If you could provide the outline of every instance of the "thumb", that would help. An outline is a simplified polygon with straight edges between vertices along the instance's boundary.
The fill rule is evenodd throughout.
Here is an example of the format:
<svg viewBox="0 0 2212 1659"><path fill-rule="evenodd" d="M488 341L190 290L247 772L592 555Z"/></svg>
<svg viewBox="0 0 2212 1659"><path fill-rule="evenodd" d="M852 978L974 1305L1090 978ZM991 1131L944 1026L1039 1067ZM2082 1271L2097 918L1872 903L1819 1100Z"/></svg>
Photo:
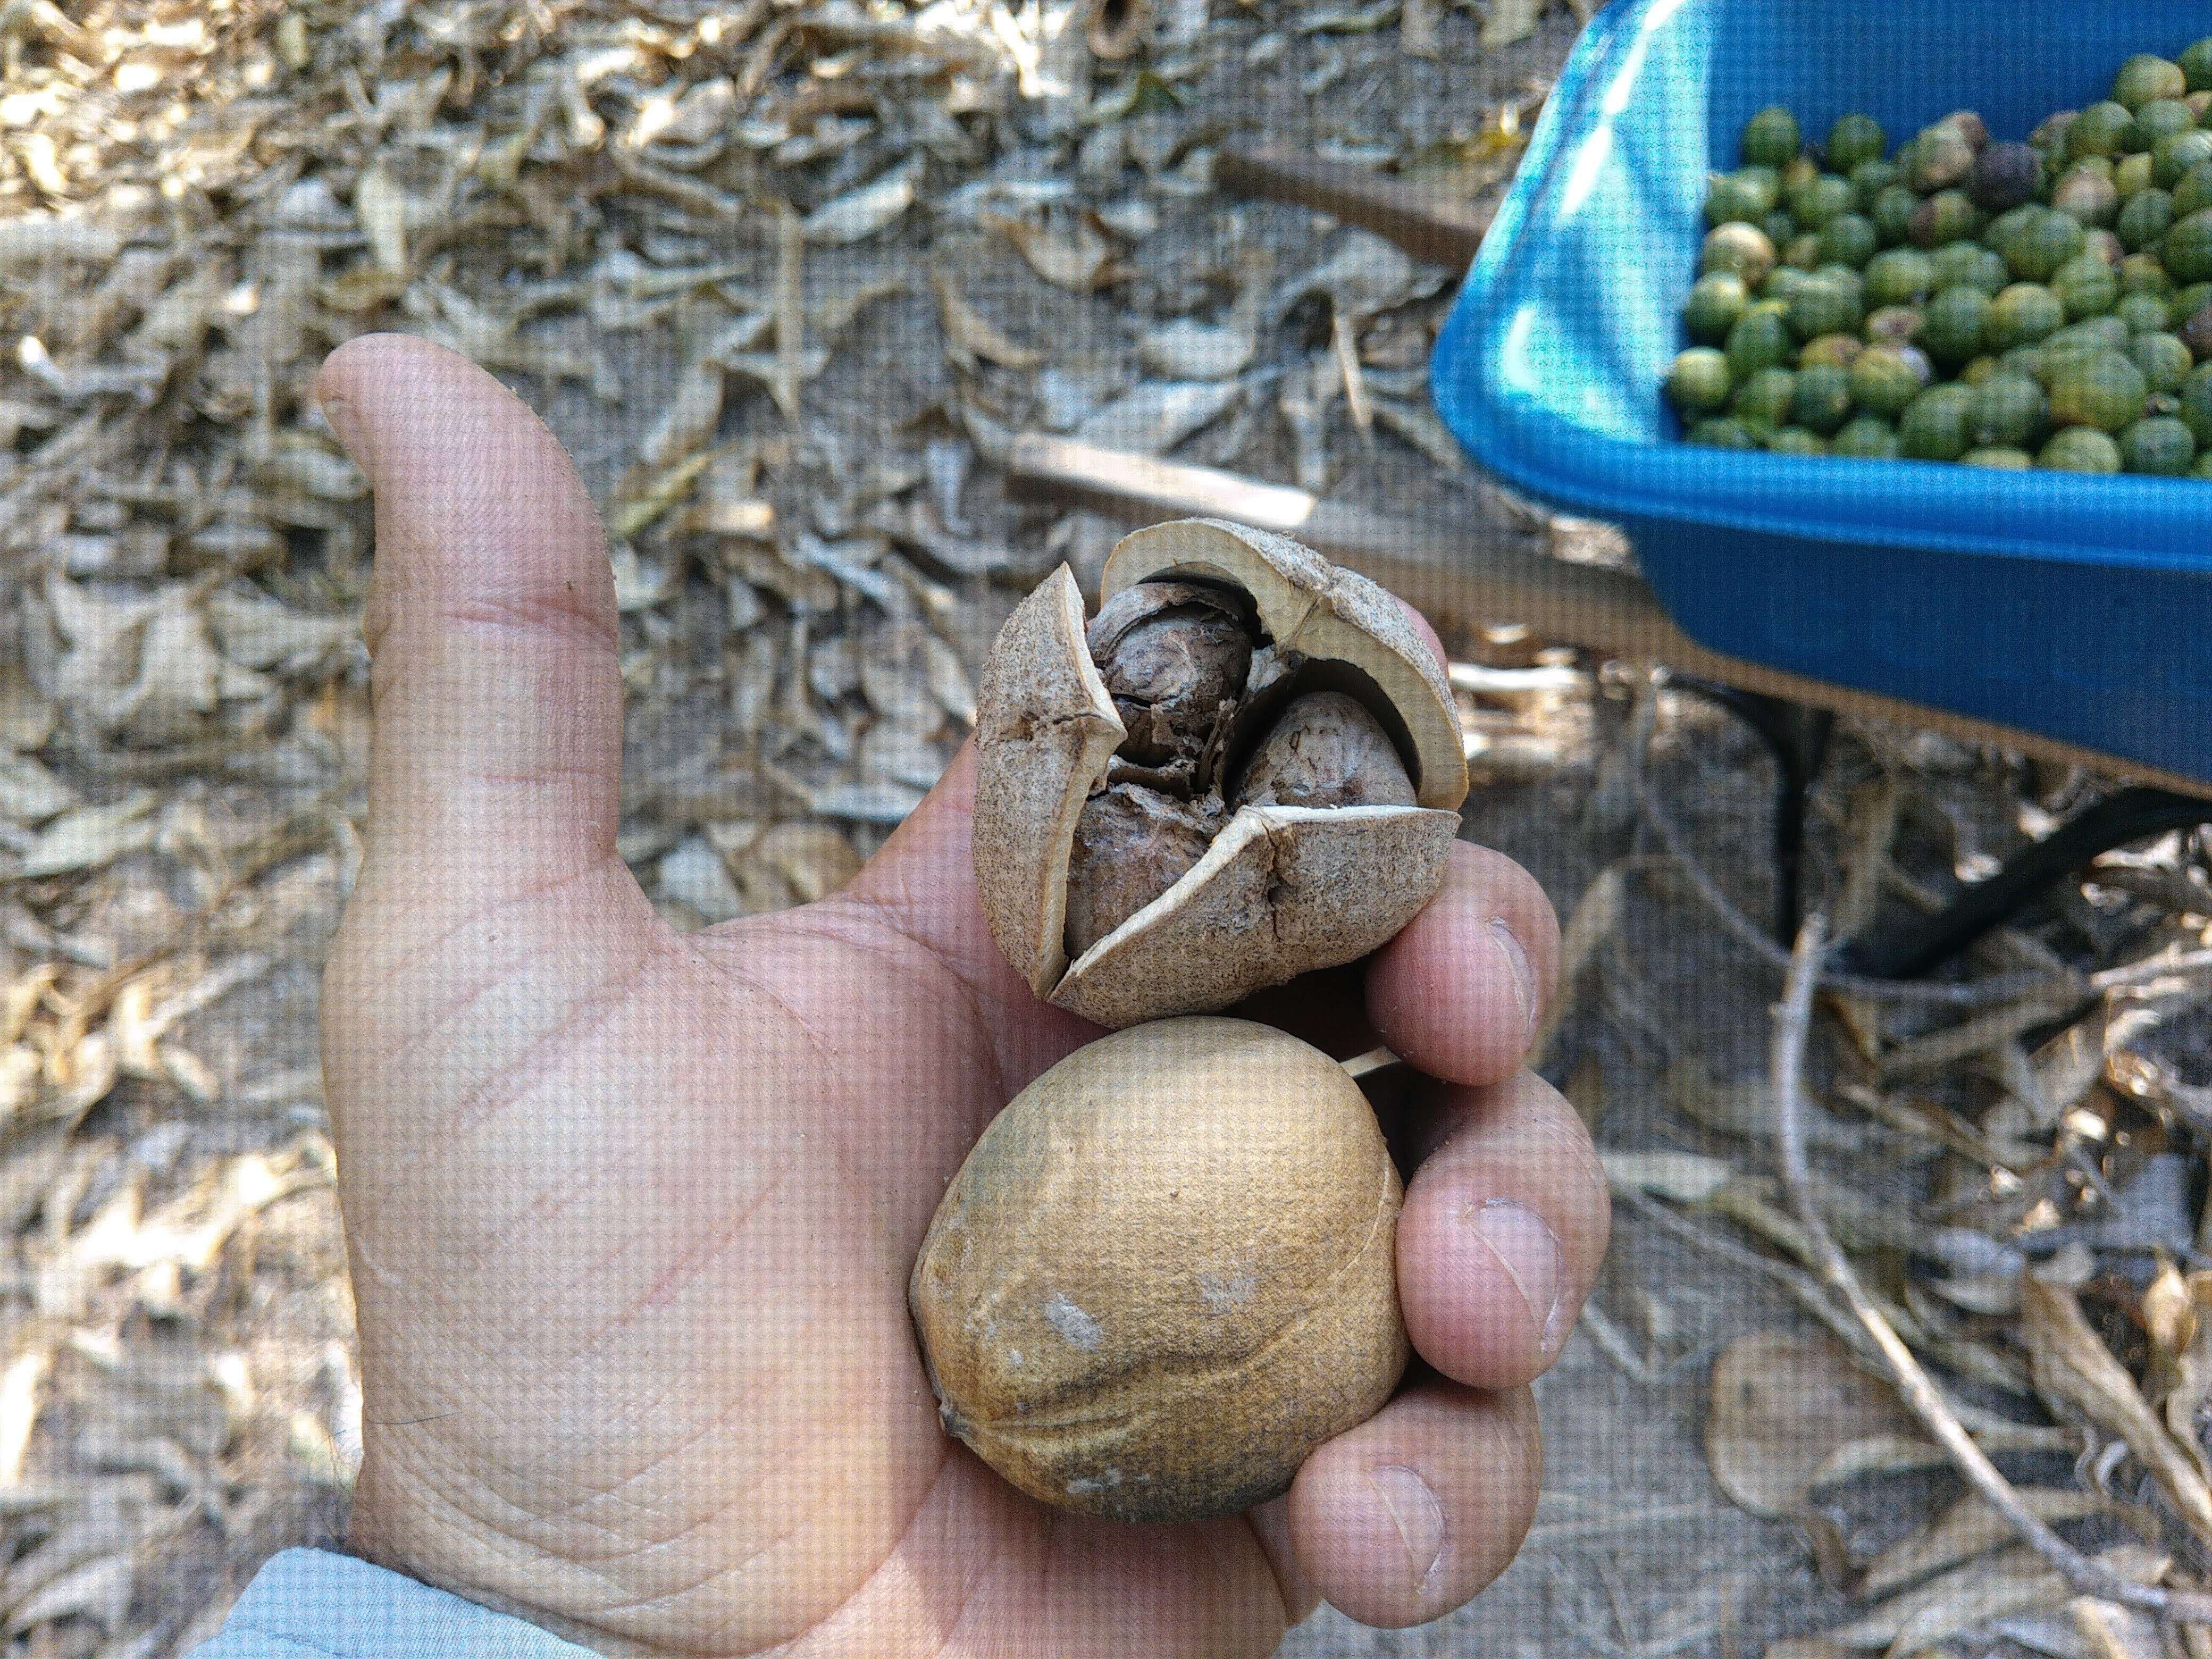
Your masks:
<svg viewBox="0 0 2212 1659"><path fill-rule="evenodd" d="M316 388L328 420L374 487L376 550L364 626L372 656L374 717L366 886L495 904L612 863L619 808L622 705L611 574L599 518L559 442L518 398L465 358L415 337L382 334L345 343L325 362Z"/></svg>

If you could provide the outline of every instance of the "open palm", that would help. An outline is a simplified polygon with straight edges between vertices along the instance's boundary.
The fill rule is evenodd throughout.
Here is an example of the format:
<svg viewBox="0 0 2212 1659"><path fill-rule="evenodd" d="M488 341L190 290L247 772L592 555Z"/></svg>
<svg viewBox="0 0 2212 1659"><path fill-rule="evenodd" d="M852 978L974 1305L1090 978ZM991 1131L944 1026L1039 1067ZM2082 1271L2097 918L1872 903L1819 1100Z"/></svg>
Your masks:
<svg viewBox="0 0 2212 1659"><path fill-rule="evenodd" d="M325 408L375 487L379 550L368 620L376 714L368 858L324 987L324 1050L360 1325L368 1427L351 1541L374 1559L613 1652L1157 1656L1265 1655L1320 1595L1377 1624L1431 1619L1468 1597L1509 1559L1532 1513L1540 1457L1526 1383L1554 1358L1604 1249L1604 1188L1575 1115L1518 1066L1553 971L1557 933L1541 893L1506 860L1462 845L1444 891L1366 975L1367 1025L1433 1078L1394 1129L1419 1167L1400 1229L1401 1288L1422 1367L1382 1414L1317 1452L1287 1498L1245 1516L1191 1528L1126 1528L1050 1511L1018 1494L941 1432L904 1307L908 1269L945 1182L994 1111L1095 1030L1034 1000L1000 958L983 925L968 862L972 757L962 759L845 894L799 910L682 935L658 919L616 851L622 713L610 568L594 512L559 445L516 398L466 362L421 342L386 336L347 344L323 370Z"/></svg>

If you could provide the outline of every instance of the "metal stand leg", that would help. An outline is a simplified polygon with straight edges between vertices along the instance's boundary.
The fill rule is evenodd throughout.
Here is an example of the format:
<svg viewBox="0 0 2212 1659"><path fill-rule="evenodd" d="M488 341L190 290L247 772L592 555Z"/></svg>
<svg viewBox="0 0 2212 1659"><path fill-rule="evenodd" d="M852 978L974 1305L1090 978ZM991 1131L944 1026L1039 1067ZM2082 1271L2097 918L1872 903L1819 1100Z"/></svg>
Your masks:
<svg viewBox="0 0 2212 1659"><path fill-rule="evenodd" d="M2130 787L2085 809L2048 836L2007 860L1996 874L1966 888L1942 911L1887 934L1850 944L1841 951L1838 966L1844 971L1871 977L1908 978L1925 973L2008 920L2052 884L2080 870L2104 851L2171 830L2212 822L2212 803L2148 787Z"/></svg>
<svg viewBox="0 0 2212 1659"><path fill-rule="evenodd" d="M1774 759L1778 775L1772 833L1775 888L1774 932L1784 945L1793 942L1801 919L1804 832L1809 793L1824 765L1834 718L1832 711L1809 708L1769 696L1677 674L1668 682L1673 687L1694 693L1735 714L1762 739Z"/></svg>

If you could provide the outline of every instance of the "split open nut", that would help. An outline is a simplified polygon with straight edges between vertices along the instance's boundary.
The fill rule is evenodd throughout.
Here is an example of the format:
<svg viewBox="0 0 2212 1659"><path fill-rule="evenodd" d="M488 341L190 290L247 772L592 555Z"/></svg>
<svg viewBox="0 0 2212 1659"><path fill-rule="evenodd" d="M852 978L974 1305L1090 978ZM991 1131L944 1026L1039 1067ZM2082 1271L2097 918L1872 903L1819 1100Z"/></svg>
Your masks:
<svg viewBox="0 0 2212 1659"><path fill-rule="evenodd" d="M1260 989L1367 955L1403 928L1440 885L1468 781L1456 711L1438 665L1389 594L1288 538L1216 520L1182 520L1134 532L1108 559L1099 613L1086 627L1079 588L1063 566L1012 613L986 662L979 690L975 862L987 919L1001 950L1038 995L1109 1027L1224 1008Z"/></svg>

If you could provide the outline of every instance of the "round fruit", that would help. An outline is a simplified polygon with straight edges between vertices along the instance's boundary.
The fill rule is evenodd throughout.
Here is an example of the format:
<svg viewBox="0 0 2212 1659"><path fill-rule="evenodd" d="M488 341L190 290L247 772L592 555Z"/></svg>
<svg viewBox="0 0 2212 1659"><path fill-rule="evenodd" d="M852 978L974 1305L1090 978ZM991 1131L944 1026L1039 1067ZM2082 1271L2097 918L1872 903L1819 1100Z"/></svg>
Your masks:
<svg viewBox="0 0 2212 1659"><path fill-rule="evenodd" d="M1702 421L1687 433L1687 441L1693 444L1733 450L1757 450L1759 444L1747 429L1733 419L1717 418Z"/></svg>
<svg viewBox="0 0 2212 1659"><path fill-rule="evenodd" d="M1991 143L1980 151L1965 180L1966 191L1977 206L1988 212L2000 212L2033 200L2042 180L2042 159L2039 152L2023 143Z"/></svg>
<svg viewBox="0 0 2212 1659"><path fill-rule="evenodd" d="M2161 140L2153 151L2154 184L2172 191L2191 170L2212 160L2212 132L2193 127Z"/></svg>
<svg viewBox="0 0 2212 1659"><path fill-rule="evenodd" d="M2087 233L2081 222L2067 214L2050 209L2037 209L2008 240L2004 256L2014 275L2027 282L2045 282L2063 265L2082 254L2086 248Z"/></svg>
<svg viewBox="0 0 2212 1659"><path fill-rule="evenodd" d="M2118 277L2109 266L2095 255L2085 254L2066 263L2051 277L2050 289L2060 299L2069 318L2075 319L2110 311L2121 295Z"/></svg>
<svg viewBox="0 0 2212 1659"><path fill-rule="evenodd" d="M2045 118L2031 133L2029 142L2045 154L2049 160L2055 161L2063 159L2066 143L2072 127L2079 118L2079 111L2062 110Z"/></svg>
<svg viewBox="0 0 2212 1659"><path fill-rule="evenodd" d="M1987 470L2029 471L2035 464L2034 458L2024 450L2010 447L1989 446L1973 448L1960 458L1962 465Z"/></svg>
<svg viewBox="0 0 2212 1659"><path fill-rule="evenodd" d="M1793 392L1791 410L1795 423L1823 436L1832 434L1848 421L1853 410L1852 374L1845 368L1820 362L1803 368L1798 373Z"/></svg>
<svg viewBox="0 0 2212 1659"><path fill-rule="evenodd" d="M2197 118L2186 105L2177 100L2160 100L2144 105L2135 116L2123 140L2124 149L2130 154L2153 154L2159 143L2167 137L2195 129Z"/></svg>
<svg viewBox="0 0 2212 1659"><path fill-rule="evenodd" d="M1802 132L1796 117L1786 108L1771 106L1757 112L1747 123L1741 136L1741 149L1745 161L1780 167L1797 158L1802 147Z"/></svg>
<svg viewBox="0 0 2212 1659"><path fill-rule="evenodd" d="M1726 338L1725 351L1730 368L1739 380L1747 380L1760 369L1785 363L1794 356L1795 345L1784 307L1770 301L1761 301L1748 307L1732 326Z"/></svg>
<svg viewBox="0 0 2212 1659"><path fill-rule="evenodd" d="M1897 183L1897 170L1893 163L1879 159L1863 161L1850 168L1846 175L1851 183L1859 211L1868 212L1881 191Z"/></svg>
<svg viewBox="0 0 2212 1659"><path fill-rule="evenodd" d="M1893 245L1908 240L1912 216L1920 204L1920 198L1913 191L1900 185L1891 185L1878 193L1869 213L1886 243Z"/></svg>
<svg viewBox="0 0 2212 1659"><path fill-rule="evenodd" d="M2191 468L2190 477L2198 479L2212 479L2212 451L2200 453Z"/></svg>
<svg viewBox="0 0 2212 1659"><path fill-rule="evenodd" d="M1993 302L1990 296L1975 289L1956 288L1942 290L1929 303L1919 343L1936 362L1954 367L1964 363L1982 352Z"/></svg>
<svg viewBox="0 0 2212 1659"><path fill-rule="evenodd" d="M1778 209L1765 216L1759 227L1778 249L1786 245L1799 234L1795 221L1785 210Z"/></svg>
<svg viewBox="0 0 2212 1659"><path fill-rule="evenodd" d="M1880 124L1863 113L1851 112L1840 117L1830 128L1826 144L1827 165L1838 173L1849 173L1862 162L1880 161L1887 153L1887 135Z"/></svg>
<svg viewBox="0 0 2212 1659"><path fill-rule="evenodd" d="M2141 418L2150 388L2141 369L2119 350L2106 350L2070 365L2055 375L2051 387L2050 410L2053 422L2063 426L2088 426L2115 434Z"/></svg>
<svg viewBox="0 0 2212 1659"><path fill-rule="evenodd" d="M1937 289L1958 286L1976 288L1992 296L2009 283L2012 276L2002 258L1990 249L1970 241L1961 241L1936 249L1929 255L1936 276L1934 287Z"/></svg>
<svg viewBox="0 0 2212 1659"><path fill-rule="evenodd" d="M1830 442L1829 450L1832 455L1869 459L1894 459L1901 453L1897 432L1888 422L1872 415L1861 415L1846 424Z"/></svg>
<svg viewBox="0 0 2212 1659"><path fill-rule="evenodd" d="M2112 100L2133 110L2155 100L2180 98L2188 89L2187 77L2179 65L2154 55L2141 54L2129 58L2117 73L2112 92Z"/></svg>
<svg viewBox="0 0 2212 1659"><path fill-rule="evenodd" d="M1237 1513L1284 1492L1310 1451L1377 1411L1395 1389L1409 1356L1392 1260L1402 1188L1373 1114L1356 1084L1322 1052L1273 1029L1239 1020L1181 1018L1116 1033L1079 1049L1024 1088L989 1124L948 1188L922 1243L908 1287L909 1307L945 1425L1012 1484L1042 1502L1123 1522L1181 1522Z"/></svg>
<svg viewBox="0 0 2212 1659"><path fill-rule="evenodd" d="M1794 221L1804 230L1816 231L1838 215L1852 211L1856 206L1856 196L1848 180L1832 174L1820 174L1792 193L1788 206Z"/></svg>
<svg viewBox="0 0 2212 1659"><path fill-rule="evenodd" d="M1855 400L1870 413L1890 420L1899 416L1932 384L1933 372L1925 354L1910 345L1875 345L1863 351L1851 368L1851 388Z"/></svg>
<svg viewBox="0 0 2212 1659"><path fill-rule="evenodd" d="M1664 387L1668 398L1679 410L1693 413L1711 412L1727 405L1735 390L1735 380L1725 355L1709 347L1695 347L1680 353L1674 362Z"/></svg>
<svg viewBox="0 0 2212 1659"><path fill-rule="evenodd" d="M2124 203L2143 191L2153 187L2155 182L2155 163L2148 154L2139 154L2127 157L2118 165L2112 175L2115 187Z"/></svg>
<svg viewBox="0 0 2212 1659"><path fill-rule="evenodd" d="M2000 357L1984 355L1970 361L1959 373L1957 379L1970 387L1977 389L1992 375L2001 371L2033 375L2032 365L2036 349L2033 345L2014 348Z"/></svg>
<svg viewBox="0 0 2212 1659"><path fill-rule="evenodd" d="M2064 306L2051 290L2034 283L2020 283L2003 289L1993 301L1984 334L1988 349L2000 353L2017 345L2036 343L2065 325L2067 319Z"/></svg>
<svg viewBox="0 0 2212 1659"><path fill-rule="evenodd" d="M2134 112L2125 106L2106 100L2085 108L2066 129L2066 155L2070 161L2092 156L2114 156L2120 153L2123 138L2132 124Z"/></svg>
<svg viewBox="0 0 2212 1659"><path fill-rule="evenodd" d="M2130 255L2122 261L2118 269L2124 294L2146 293L2170 298L2177 290L2178 284L2158 254L2147 252Z"/></svg>
<svg viewBox="0 0 2212 1659"><path fill-rule="evenodd" d="M1865 266L1868 305L1877 308L1910 304L1923 300L1939 286L1936 261L1917 249L1893 248L1875 255Z"/></svg>
<svg viewBox="0 0 2212 1659"><path fill-rule="evenodd" d="M2113 226L2121 243L2131 252L2139 252L2156 243L2166 234L2172 221L2172 197L2163 190L2153 189L2140 192L2125 202Z"/></svg>
<svg viewBox="0 0 2212 1659"><path fill-rule="evenodd" d="M2172 315L2170 303L2164 296L2147 292L2135 292L2124 295L2114 304L2111 313L2126 325L2130 335L2161 332L2172 327Z"/></svg>
<svg viewBox="0 0 2212 1659"><path fill-rule="evenodd" d="M1744 380L1731 407L1731 416L1756 437L1768 437L1789 422L1796 377L1792 370L1779 367L1771 367L1759 370Z"/></svg>
<svg viewBox="0 0 2212 1659"><path fill-rule="evenodd" d="M2174 224L2166 234L2161 252L2164 266L2179 284L2191 284L2212 280L2212 208L2195 213Z"/></svg>
<svg viewBox="0 0 2212 1659"><path fill-rule="evenodd" d="M1972 389L1950 383L1929 389L1905 410L1898 426L1901 453L1910 459L1955 461L1972 447Z"/></svg>
<svg viewBox="0 0 2212 1659"><path fill-rule="evenodd" d="M2194 357L2189 346L2171 332L2145 332L2133 337L2121 349L2143 374L2152 396L2176 392L2180 389L2194 366Z"/></svg>
<svg viewBox="0 0 2212 1659"><path fill-rule="evenodd" d="M2128 472L2166 477L2185 477L2196 458L2197 445L2191 428L2174 416L2159 416L2136 422L2120 434L2119 444L2124 469Z"/></svg>
<svg viewBox="0 0 2212 1659"><path fill-rule="evenodd" d="M1693 287L1685 307L1684 320L1692 337L1707 344L1724 341L1729 331L1750 303L1750 290L1741 277L1725 271L1701 277Z"/></svg>
<svg viewBox="0 0 2212 1659"><path fill-rule="evenodd" d="M2112 224L2121 206L2121 192L2111 178L2078 167L2062 177L2053 187L2051 200L2054 208L2087 227L2101 228Z"/></svg>
<svg viewBox="0 0 2212 1659"><path fill-rule="evenodd" d="M1755 176L1753 168L1738 173L1715 175L1711 183L1706 204L1706 217L1711 226L1736 222L1758 225L1776 206L1776 192L1770 182L1773 175Z"/></svg>
<svg viewBox="0 0 2212 1659"><path fill-rule="evenodd" d="M1786 427L1776 433L1767 447L1771 453L1802 456L1824 456L1830 453L1828 444L1819 434L1802 426Z"/></svg>
<svg viewBox="0 0 2212 1659"><path fill-rule="evenodd" d="M1865 343L1854 335L1838 332L1815 337L1805 345L1799 357L1800 370L1819 366L1829 367L1849 371L1865 348Z"/></svg>
<svg viewBox="0 0 2212 1659"><path fill-rule="evenodd" d="M2212 282L2192 284L2168 297L2172 314L2177 319L2186 319L2194 318L2197 313L2212 305Z"/></svg>
<svg viewBox="0 0 2212 1659"><path fill-rule="evenodd" d="M1802 154L1782 166L1779 172L1783 195L1785 198L1796 191L1820 176L1822 168L1812 156Z"/></svg>
<svg viewBox="0 0 2212 1659"><path fill-rule="evenodd" d="M1962 191L1951 190L1929 197L1915 210L1908 225L1908 238L1922 248L1934 248L1979 235L1983 224L1983 216Z"/></svg>
<svg viewBox="0 0 2212 1659"><path fill-rule="evenodd" d="M2176 218L2180 219L2212 207L2212 160L2195 165L2176 182L2172 191L2172 210Z"/></svg>
<svg viewBox="0 0 2212 1659"><path fill-rule="evenodd" d="M2093 428L2079 427L2060 431L2041 449L2037 464L2044 469L2087 474L2115 475L2121 471L2122 459L2118 444L2106 434Z"/></svg>
<svg viewBox="0 0 2212 1659"><path fill-rule="evenodd" d="M2029 442L2041 429L2045 418L2044 389L2031 377L2001 371L1988 377L1974 390L1971 410L1971 434L1977 445L2016 447Z"/></svg>
<svg viewBox="0 0 2212 1659"><path fill-rule="evenodd" d="M2177 64L2184 72L2185 83L2191 92L2212 90L2212 37L2196 42L2179 55Z"/></svg>
<svg viewBox="0 0 2212 1659"><path fill-rule="evenodd" d="M1948 190L1963 180L1973 166L1977 153L1970 138L1955 125L1942 122L1924 130L1899 151L1897 159L1905 184L1923 195Z"/></svg>
<svg viewBox="0 0 2212 1659"><path fill-rule="evenodd" d="M2178 334L2200 363L2212 358L2212 301L2209 301L2188 316L2187 319L2180 325Z"/></svg>
<svg viewBox="0 0 2212 1659"><path fill-rule="evenodd" d="M1854 331L1864 321L1864 305L1850 284L1824 276L1800 286L1789 300L1789 322L1790 329L1802 341L1842 331Z"/></svg>
<svg viewBox="0 0 2212 1659"><path fill-rule="evenodd" d="M2185 383L2179 398L2176 414L2190 428L2202 448L2212 449L2212 365L2205 365L2194 371Z"/></svg>
<svg viewBox="0 0 2212 1659"><path fill-rule="evenodd" d="M1775 265L1777 256L1773 242L1757 227L1731 223L1715 228L1705 238L1701 254L1700 274L1728 271L1755 287Z"/></svg>
<svg viewBox="0 0 2212 1659"><path fill-rule="evenodd" d="M1863 328L1863 334L1869 343L1897 343L1912 341L1919 336L1923 322L1922 313L1915 306L1887 307L1869 314Z"/></svg>
<svg viewBox="0 0 2212 1659"><path fill-rule="evenodd" d="M1843 264L1855 268L1864 265L1881 246L1879 234L1870 220L1856 212L1846 212L1829 220L1820 231L1820 248L1823 261ZM2212 141L2212 132L2204 136Z"/></svg>

